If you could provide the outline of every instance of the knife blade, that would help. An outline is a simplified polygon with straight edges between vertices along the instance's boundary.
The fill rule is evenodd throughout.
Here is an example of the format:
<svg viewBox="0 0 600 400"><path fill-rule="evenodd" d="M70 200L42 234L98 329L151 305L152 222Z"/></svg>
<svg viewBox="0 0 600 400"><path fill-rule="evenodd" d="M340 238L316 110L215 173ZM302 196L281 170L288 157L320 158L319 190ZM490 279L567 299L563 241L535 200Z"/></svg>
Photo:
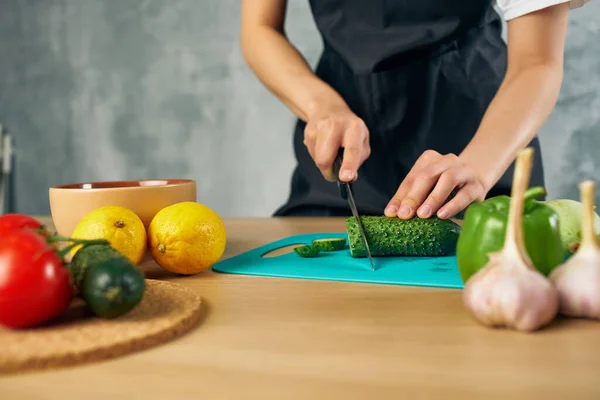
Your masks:
<svg viewBox="0 0 600 400"><path fill-rule="evenodd" d="M369 259L371 265L372 271L376 271L370 250L362 222L358 213L356 205L352 191L351 184L347 182L342 182L339 178L339 172L341 168L343 149L341 147L334 163L334 172L336 176L338 187L340 191L340 195L343 199L347 200L352 213L357 221L361 238L366 250L368 259Z"/></svg>

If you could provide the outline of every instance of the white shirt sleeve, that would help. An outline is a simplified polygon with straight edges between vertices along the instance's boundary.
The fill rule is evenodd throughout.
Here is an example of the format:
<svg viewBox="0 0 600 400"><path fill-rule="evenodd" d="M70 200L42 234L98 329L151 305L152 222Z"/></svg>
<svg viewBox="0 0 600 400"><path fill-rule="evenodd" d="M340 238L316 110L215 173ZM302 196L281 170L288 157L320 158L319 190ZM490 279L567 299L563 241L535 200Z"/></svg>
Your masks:
<svg viewBox="0 0 600 400"><path fill-rule="evenodd" d="M506 21L516 18L529 13L562 3L570 3L570 9L575 9L581 7L591 0L496 0L496 3Z"/></svg>

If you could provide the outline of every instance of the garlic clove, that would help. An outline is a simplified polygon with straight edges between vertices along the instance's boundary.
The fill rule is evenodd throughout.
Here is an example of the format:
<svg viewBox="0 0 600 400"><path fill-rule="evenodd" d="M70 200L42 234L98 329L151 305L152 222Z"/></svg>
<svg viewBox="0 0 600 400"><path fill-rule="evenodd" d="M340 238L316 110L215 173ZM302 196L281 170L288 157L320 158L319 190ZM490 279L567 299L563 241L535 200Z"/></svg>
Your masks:
<svg viewBox="0 0 600 400"><path fill-rule="evenodd" d="M526 250L523 235L522 217L524 205L524 193L528 185L533 161L533 148L528 148L519 153L516 161L506 235L503 248L497 252L489 254L489 260L486 266L480 270L467 281L463 293L463 301L465 306L481 324L491 327L504 327L526 332L532 332L551 322L558 312L559 304L558 292L551 282L534 267Z"/></svg>
<svg viewBox="0 0 600 400"><path fill-rule="evenodd" d="M580 182L580 194L583 202L582 219L582 239L575 253L564 263L555 269L549 277L555 286L559 294L559 312L564 316L594 319L600 319L600 249L593 225L593 215L595 207L594 201L595 193L595 183L591 181Z"/></svg>

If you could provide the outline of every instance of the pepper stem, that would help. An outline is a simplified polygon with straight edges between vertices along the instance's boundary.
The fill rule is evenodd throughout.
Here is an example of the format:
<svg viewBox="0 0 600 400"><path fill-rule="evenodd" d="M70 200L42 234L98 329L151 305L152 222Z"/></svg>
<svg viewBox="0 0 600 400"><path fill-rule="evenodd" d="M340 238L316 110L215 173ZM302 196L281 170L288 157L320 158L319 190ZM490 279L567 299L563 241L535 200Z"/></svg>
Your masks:
<svg viewBox="0 0 600 400"><path fill-rule="evenodd" d="M530 178L533 161L534 148L528 147L519 153L516 160L511 193L510 205L507 224L504 250L521 256L527 265L531 266L532 262L526 250L524 241L523 228L523 216L525 195Z"/></svg>
<svg viewBox="0 0 600 400"><path fill-rule="evenodd" d="M580 194L582 202L582 211L581 220L582 234L581 243L579 249L586 248L591 248L598 249L598 244L596 236L594 222L595 215L594 211L595 207L595 181L587 180L579 183Z"/></svg>
<svg viewBox="0 0 600 400"><path fill-rule="evenodd" d="M536 199L540 197L548 195L547 194L546 190L544 187L540 186L535 186L526 190L524 194L524 202L527 203L528 201Z"/></svg>

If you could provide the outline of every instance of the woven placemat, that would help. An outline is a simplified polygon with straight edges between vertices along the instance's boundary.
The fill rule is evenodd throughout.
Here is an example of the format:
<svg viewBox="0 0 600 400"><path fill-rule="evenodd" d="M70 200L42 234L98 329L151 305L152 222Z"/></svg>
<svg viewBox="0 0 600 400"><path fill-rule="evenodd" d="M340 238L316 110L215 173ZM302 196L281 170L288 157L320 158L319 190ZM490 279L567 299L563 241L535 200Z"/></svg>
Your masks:
<svg viewBox="0 0 600 400"><path fill-rule="evenodd" d="M117 357L164 343L181 335L197 325L202 317L202 300L196 293L180 285L164 281L146 279L146 288L143 299L138 306L128 313L116 319L108 320L95 317L80 299L76 299L68 310L58 319L47 325L24 330L10 330L0 326L0 373L11 374L43 369L62 367L91 362Z"/></svg>

